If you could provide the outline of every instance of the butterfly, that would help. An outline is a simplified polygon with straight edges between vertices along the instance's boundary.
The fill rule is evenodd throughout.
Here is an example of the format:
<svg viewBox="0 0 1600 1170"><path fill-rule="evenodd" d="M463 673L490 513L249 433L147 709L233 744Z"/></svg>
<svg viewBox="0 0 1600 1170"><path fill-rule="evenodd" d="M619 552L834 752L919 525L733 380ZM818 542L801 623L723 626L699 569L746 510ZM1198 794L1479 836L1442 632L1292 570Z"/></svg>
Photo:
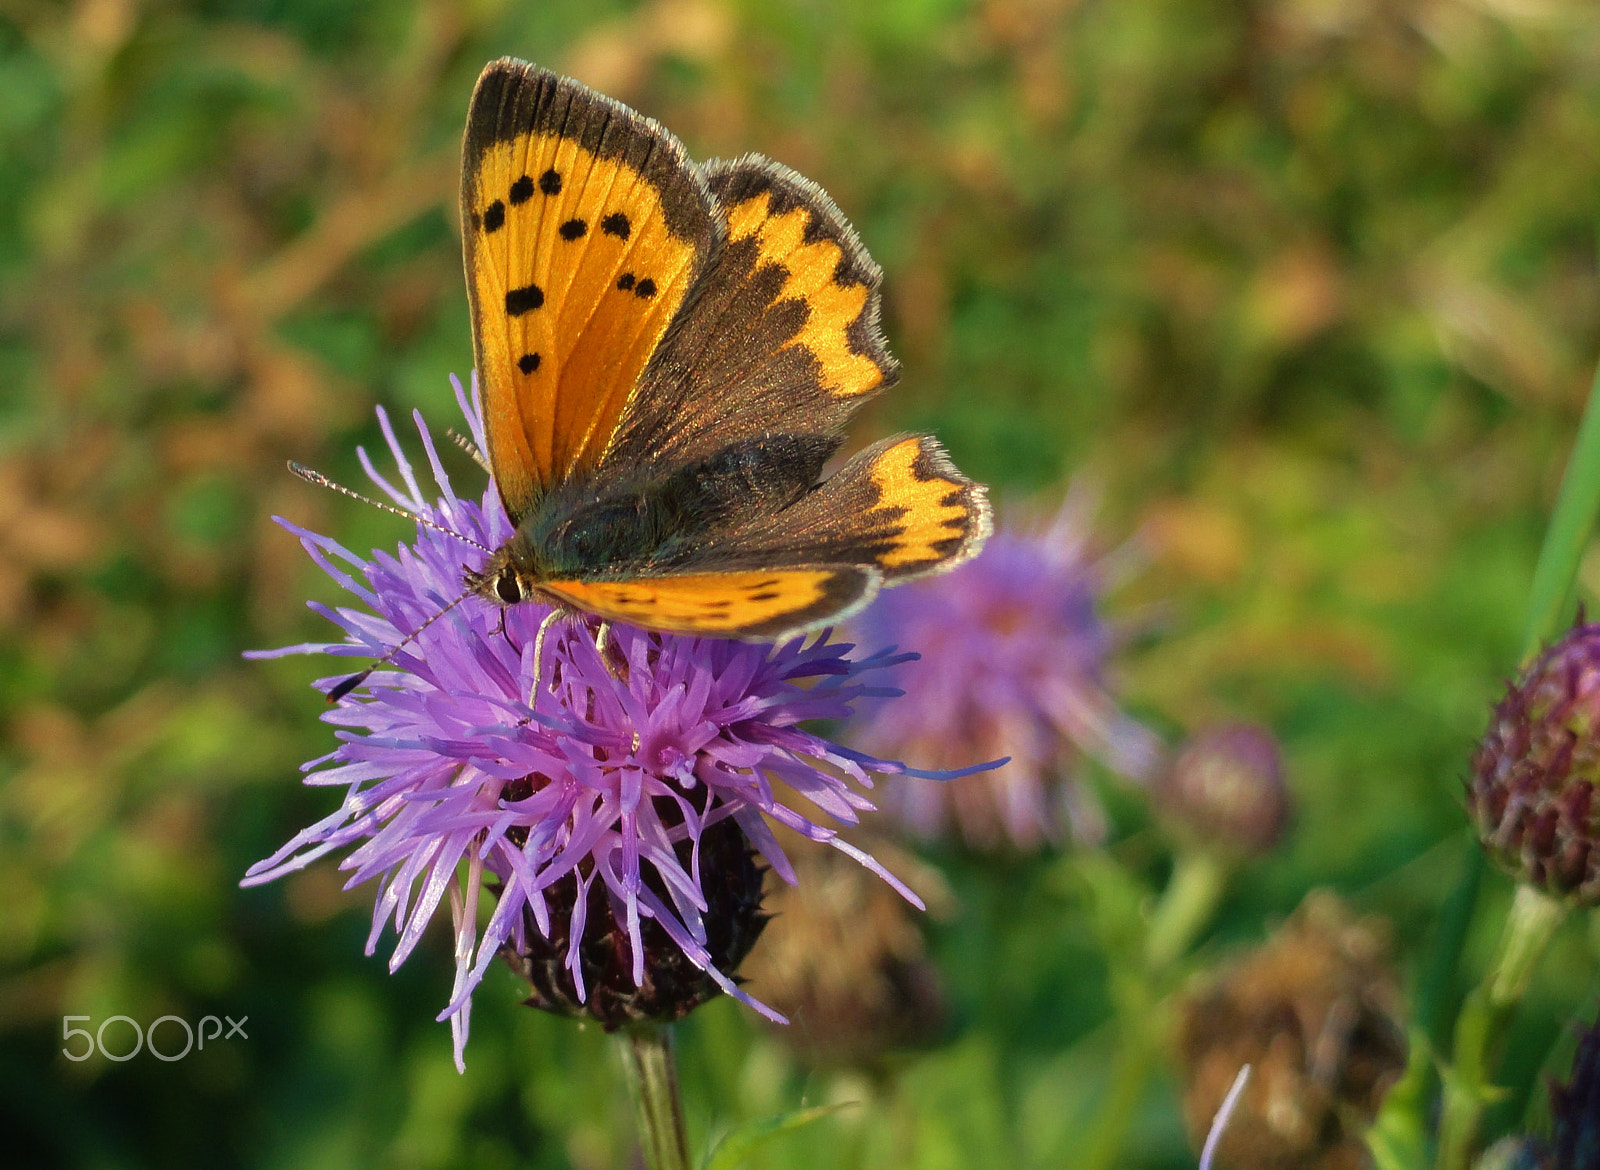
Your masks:
<svg viewBox="0 0 1600 1170"><path fill-rule="evenodd" d="M696 165L666 128L580 83L505 57L484 68L471 99L463 146L461 217L475 359L482 390L488 465L515 533L464 581L468 591L503 607L530 600L665 632L765 640L799 633L847 616L884 586L949 568L977 553L992 527L985 489L959 473L935 438L906 434L875 443L826 475L849 415L898 377L879 327L880 271L827 193L801 175L757 155Z"/></svg>

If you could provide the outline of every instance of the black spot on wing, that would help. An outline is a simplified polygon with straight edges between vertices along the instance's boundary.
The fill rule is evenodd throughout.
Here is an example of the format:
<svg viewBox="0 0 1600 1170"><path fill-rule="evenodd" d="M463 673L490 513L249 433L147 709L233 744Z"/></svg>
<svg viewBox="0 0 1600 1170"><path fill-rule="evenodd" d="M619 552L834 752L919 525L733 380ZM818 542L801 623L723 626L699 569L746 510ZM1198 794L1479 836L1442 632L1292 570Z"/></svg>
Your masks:
<svg viewBox="0 0 1600 1170"><path fill-rule="evenodd" d="M588 231L588 224L583 219L573 218L563 223L558 230L561 238L569 242L582 238Z"/></svg>
<svg viewBox="0 0 1600 1170"><path fill-rule="evenodd" d="M624 273L618 278L617 287L620 290L627 291L633 289L635 282L635 276L631 273Z"/></svg>
<svg viewBox="0 0 1600 1170"><path fill-rule="evenodd" d="M647 278L638 281L634 288L635 295L641 298L647 299L653 296L657 290L654 280Z"/></svg>
<svg viewBox="0 0 1600 1170"><path fill-rule="evenodd" d="M482 228L487 233L491 233L502 227L505 221L505 204L499 200L495 200L484 212L482 218Z"/></svg>
<svg viewBox="0 0 1600 1170"><path fill-rule="evenodd" d="M516 364L523 374L530 375L539 368L541 360L539 353L526 353L519 358Z"/></svg>
<svg viewBox="0 0 1600 1170"><path fill-rule="evenodd" d="M631 225L627 215L621 212L614 212L605 216L601 222L602 231L607 235L611 235L624 240L628 239L631 233Z"/></svg>
<svg viewBox="0 0 1600 1170"><path fill-rule="evenodd" d="M527 202L532 196L534 189L533 181L530 176L524 174L511 185L508 195L509 201L514 206Z"/></svg>
<svg viewBox="0 0 1600 1170"><path fill-rule="evenodd" d="M703 180L676 137L658 123L581 84L520 60L503 57L486 65L474 90L463 148L464 206L476 207L478 197L469 180L480 171L483 156L497 145L530 133L560 135L605 160L618 160L634 168L660 194L667 230L676 237L708 243L718 232L711 215L712 202ZM538 182L547 195L555 193L544 186L547 177L559 185L561 174L549 171Z"/></svg>
<svg viewBox="0 0 1600 1170"><path fill-rule="evenodd" d="M508 315L519 316L542 307L545 298L543 291L536 285L531 284L525 287L509 290L505 296L505 307Z"/></svg>
<svg viewBox="0 0 1600 1170"><path fill-rule="evenodd" d="M541 176L539 182L539 188L547 197L559 194L562 189L562 176L552 168L545 171ZM529 193L531 197L531 182Z"/></svg>

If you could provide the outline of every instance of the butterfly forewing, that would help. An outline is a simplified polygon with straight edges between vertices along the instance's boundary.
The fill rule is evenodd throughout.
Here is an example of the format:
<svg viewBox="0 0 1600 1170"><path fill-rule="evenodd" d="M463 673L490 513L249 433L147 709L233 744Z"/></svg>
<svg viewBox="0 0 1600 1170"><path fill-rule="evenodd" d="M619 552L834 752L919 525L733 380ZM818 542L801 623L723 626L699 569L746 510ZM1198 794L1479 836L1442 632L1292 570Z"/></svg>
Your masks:
<svg viewBox="0 0 1600 1170"><path fill-rule="evenodd" d="M878 325L880 271L836 207L818 186L778 164L752 156L738 161L709 163L702 169L726 219L726 244L715 257L694 299L686 306L646 370L639 394L631 401L603 465L622 468L650 458L693 460L752 436L771 433L837 434L855 408L896 379L899 367L888 352Z"/></svg>
<svg viewBox="0 0 1600 1170"><path fill-rule="evenodd" d="M595 467L609 443L642 371L720 241L721 224L705 182L674 137L657 124L578 84L524 63L502 58L485 68L472 99L463 152L462 211L465 260L477 364L483 385L490 461L503 499L514 520L524 515L551 486Z"/></svg>

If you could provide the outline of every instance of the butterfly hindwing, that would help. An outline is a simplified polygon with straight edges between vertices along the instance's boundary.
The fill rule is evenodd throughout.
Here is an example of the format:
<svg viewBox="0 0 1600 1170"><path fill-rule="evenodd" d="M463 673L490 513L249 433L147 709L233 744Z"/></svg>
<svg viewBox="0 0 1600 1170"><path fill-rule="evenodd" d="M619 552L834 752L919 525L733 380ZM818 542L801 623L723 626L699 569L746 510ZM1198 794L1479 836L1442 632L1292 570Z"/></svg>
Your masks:
<svg viewBox="0 0 1600 1170"><path fill-rule="evenodd" d="M515 523L550 487L597 465L651 356L721 243L722 222L702 175L666 129L582 85L526 63L504 58L485 67L473 96L463 148L462 229L476 359L484 394L489 456L503 500Z"/></svg>
<svg viewBox="0 0 1600 1170"><path fill-rule="evenodd" d="M758 521L714 533L703 543L698 563L684 566L686 571L702 567L734 570L759 565L787 565L807 562L852 564L873 569L888 584L948 569L975 555L993 528L986 490L959 473L935 438L912 435L885 439L854 456L846 465L789 506Z"/></svg>
<svg viewBox="0 0 1600 1170"><path fill-rule="evenodd" d="M574 607L612 620L673 632L713 636L776 637L842 617L870 599L879 585L879 574L869 567L841 565L631 577L625 580L547 582L542 587Z"/></svg>
<svg viewBox="0 0 1600 1170"><path fill-rule="evenodd" d="M726 221L726 241L650 363L603 463L607 467L629 467L647 459L689 460L704 457L751 436L773 433L837 433L854 409L896 380L899 367L888 351L878 325L881 273L842 214L820 187L787 168L753 155L735 162L712 162L701 169Z"/></svg>
<svg viewBox="0 0 1600 1170"><path fill-rule="evenodd" d="M692 553L669 566L601 566L592 578L543 582L540 587L573 607L618 621L682 633L751 638L780 637L841 619L874 596L879 586L950 568L974 554L992 529L985 489L960 475L936 440L926 436L901 436L881 442L860 453L835 474L782 508L741 518L708 532Z"/></svg>

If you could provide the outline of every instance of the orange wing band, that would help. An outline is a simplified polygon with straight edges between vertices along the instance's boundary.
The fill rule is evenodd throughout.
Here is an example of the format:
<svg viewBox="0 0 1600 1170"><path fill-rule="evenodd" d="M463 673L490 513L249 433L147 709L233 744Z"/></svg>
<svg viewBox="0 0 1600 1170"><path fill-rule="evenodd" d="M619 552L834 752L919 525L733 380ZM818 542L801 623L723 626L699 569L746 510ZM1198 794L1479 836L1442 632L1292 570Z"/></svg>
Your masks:
<svg viewBox="0 0 1600 1170"><path fill-rule="evenodd" d="M774 638L799 632L842 617L864 603L876 592L879 578L872 570L842 566L832 567L636 578L625 581L551 582L540 586L561 602L608 619L665 631L721 637Z"/></svg>

